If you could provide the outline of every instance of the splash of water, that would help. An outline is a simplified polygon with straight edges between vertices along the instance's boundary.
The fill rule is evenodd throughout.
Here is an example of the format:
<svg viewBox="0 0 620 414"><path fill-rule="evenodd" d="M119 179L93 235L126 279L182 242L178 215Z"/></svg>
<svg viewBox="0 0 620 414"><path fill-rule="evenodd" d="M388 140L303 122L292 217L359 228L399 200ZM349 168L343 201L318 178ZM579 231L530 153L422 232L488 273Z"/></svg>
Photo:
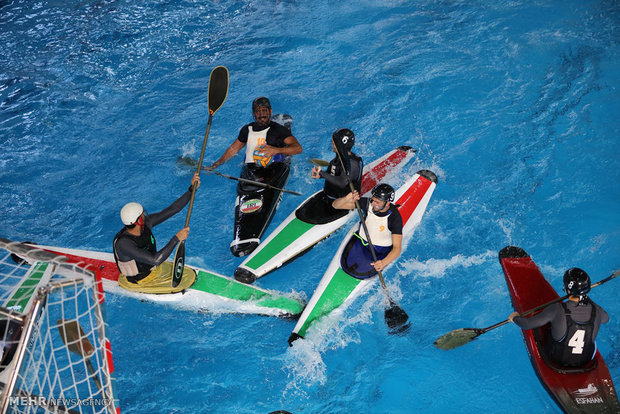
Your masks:
<svg viewBox="0 0 620 414"><path fill-rule="evenodd" d="M401 266L401 273L415 273L417 277L441 277L449 270L457 268L468 268L472 266L476 266L488 261L496 260L496 253L492 251L488 250L485 252L471 256L466 256L458 254L448 259L432 259L422 262L412 259L403 262Z"/></svg>

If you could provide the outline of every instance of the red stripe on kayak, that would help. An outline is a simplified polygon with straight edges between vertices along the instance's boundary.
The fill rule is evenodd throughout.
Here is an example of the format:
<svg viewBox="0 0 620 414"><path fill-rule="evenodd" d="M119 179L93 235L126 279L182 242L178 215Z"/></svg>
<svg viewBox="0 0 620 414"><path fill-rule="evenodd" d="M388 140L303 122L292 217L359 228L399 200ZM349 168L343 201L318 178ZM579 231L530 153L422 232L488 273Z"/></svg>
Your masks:
<svg viewBox="0 0 620 414"><path fill-rule="evenodd" d="M421 176L419 176L416 180L395 203L401 206L398 208L403 220L403 224L404 226L414 212L422 199L431 185L431 181Z"/></svg>
<svg viewBox="0 0 620 414"><path fill-rule="evenodd" d="M84 269L94 272L96 277L114 281L118 281L119 273L116 263L105 260L89 258L81 256L72 255L67 253L46 249L46 251L68 258L67 262L75 264Z"/></svg>
<svg viewBox="0 0 620 414"><path fill-rule="evenodd" d="M364 194L371 190L393 167L397 165L406 157L409 152L408 151L396 150L394 153L379 163L371 170L363 174L362 179L361 194Z"/></svg>

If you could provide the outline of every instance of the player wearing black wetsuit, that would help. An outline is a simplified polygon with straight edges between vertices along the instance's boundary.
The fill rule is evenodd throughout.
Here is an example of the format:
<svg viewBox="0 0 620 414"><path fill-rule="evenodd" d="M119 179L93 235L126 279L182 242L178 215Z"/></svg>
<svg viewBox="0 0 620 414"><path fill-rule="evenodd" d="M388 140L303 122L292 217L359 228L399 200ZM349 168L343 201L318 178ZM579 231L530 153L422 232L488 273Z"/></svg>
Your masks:
<svg viewBox="0 0 620 414"><path fill-rule="evenodd" d="M362 159L351 151L355 141L355 135L350 129L342 128L334 132L332 136L332 146L336 156L330 162L324 172L318 165L312 168L311 177L315 179L321 178L325 179L324 188L318 193L303 204L296 212L296 217L305 222L313 224L324 224L335 220L347 214L347 211L334 209L331 205L335 199L345 196L350 192L349 179L357 191L361 191L361 184L363 165ZM346 156L349 162L349 174L343 169L336 145L346 152Z"/></svg>
<svg viewBox="0 0 620 414"><path fill-rule="evenodd" d="M155 266L160 265L170 256L178 242L186 239L189 231L188 227L181 230L174 236L170 240L161 250L157 250L156 243L152 228L173 216L184 208L190 200L192 187L196 182L199 187L199 175L195 174L192 180L192 184L186 192L167 208L157 213L147 214L141 205L134 202L126 204L121 211L121 219L126 226L116 234L113 243L113 250L116 262L120 272L126 276L129 282L135 283L149 275Z"/></svg>
<svg viewBox="0 0 620 414"><path fill-rule="evenodd" d="M567 367L579 367L585 365L594 357L596 350L595 340L601 324L609 322L609 317L605 310L588 298L587 294L590 289L590 278L582 269L572 268L567 271L564 276L564 283L566 291L571 295L568 301L555 303L547 307L539 313L531 317L523 317L513 314L510 319L522 329L532 329L551 323L551 337L547 342L547 354L554 362Z"/></svg>

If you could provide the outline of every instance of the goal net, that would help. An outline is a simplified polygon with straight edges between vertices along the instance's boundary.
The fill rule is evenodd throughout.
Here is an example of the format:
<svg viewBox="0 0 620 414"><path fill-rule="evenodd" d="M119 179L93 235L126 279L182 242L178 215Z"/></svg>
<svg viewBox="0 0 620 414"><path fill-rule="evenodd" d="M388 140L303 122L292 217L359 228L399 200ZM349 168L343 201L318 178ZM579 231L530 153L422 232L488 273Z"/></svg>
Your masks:
<svg viewBox="0 0 620 414"><path fill-rule="evenodd" d="M0 238L0 413L119 413L118 402L115 398L112 375L113 369L111 346L106 334L103 304L104 296L100 281L96 281L93 273L74 264L68 264L64 258L33 247Z"/></svg>

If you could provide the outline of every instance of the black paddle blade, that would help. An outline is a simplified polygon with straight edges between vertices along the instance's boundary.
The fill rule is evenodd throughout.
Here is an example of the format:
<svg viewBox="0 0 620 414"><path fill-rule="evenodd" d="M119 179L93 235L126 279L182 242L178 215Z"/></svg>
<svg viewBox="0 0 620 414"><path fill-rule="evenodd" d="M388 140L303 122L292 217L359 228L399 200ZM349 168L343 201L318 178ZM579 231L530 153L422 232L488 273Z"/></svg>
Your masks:
<svg viewBox="0 0 620 414"><path fill-rule="evenodd" d="M197 161L187 156L183 157L179 156L177 160L178 163L184 165L195 168L197 165Z"/></svg>
<svg viewBox="0 0 620 414"><path fill-rule="evenodd" d="M185 242L181 241L178 248L175 256L173 268L173 272L172 287L178 286L182 279L184 269L185 249Z"/></svg>
<svg viewBox="0 0 620 414"><path fill-rule="evenodd" d="M408 323L408 315L400 306L393 302L391 302L389 307L385 309L385 319L389 329L389 334L394 334L403 335L407 333L410 328L410 323Z"/></svg>
<svg viewBox="0 0 620 414"><path fill-rule="evenodd" d="M219 109L226 99L229 85L229 76L228 69L223 66L218 66L211 71L208 92L208 105L211 116Z"/></svg>
<svg viewBox="0 0 620 414"><path fill-rule="evenodd" d="M481 329L473 328L462 328L450 332L442 336L435 341L434 344L437 348L445 350L450 350L461 346L466 344L470 342L483 333L485 332Z"/></svg>

